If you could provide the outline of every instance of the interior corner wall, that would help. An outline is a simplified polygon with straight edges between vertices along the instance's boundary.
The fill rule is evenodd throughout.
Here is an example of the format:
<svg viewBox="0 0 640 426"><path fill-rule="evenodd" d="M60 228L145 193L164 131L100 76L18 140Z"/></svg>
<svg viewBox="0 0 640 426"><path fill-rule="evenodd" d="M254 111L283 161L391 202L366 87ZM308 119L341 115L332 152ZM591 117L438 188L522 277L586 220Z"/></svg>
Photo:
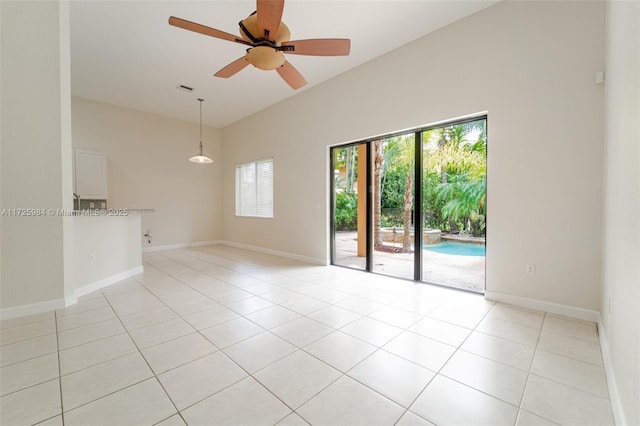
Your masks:
<svg viewBox="0 0 640 426"><path fill-rule="evenodd" d="M143 236L142 241L143 248L178 245L221 240L222 235L221 202L221 130L203 126L203 142L204 152L215 160L213 164L195 164L187 160L198 150L199 136L199 124L159 116L81 98L72 97L72 122L73 148L102 152L107 156L109 208L155 209L155 213L142 213L142 234L151 229L152 243Z"/></svg>
<svg viewBox="0 0 640 426"><path fill-rule="evenodd" d="M488 115L488 197L486 285L488 291L598 311L600 300L602 193L603 86L595 84L594 73L604 70L604 2L574 2L504 1L483 10L223 129L223 206L224 240L324 260L328 257L329 209L328 146L486 111ZM234 165L265 157L274 158L274 219L237 218L234 211ZM536 264L536 276L525 276L525 264ZM283 84L274 73L273 84ZM340 58L322 58L317 61L335 61Z"/></svg>
<svg viewBox="0 0 640 426"><path fill-rule="evenodd" d="M53 302L64 305L65 289L65 260L64 217L42 212L64 208L65 181L70 183L71 170L64 167L70 160L63 157L70 152L71 141L66 130L70 117L64 105L69 96L68 55L68 46L63 45L68 39L68 8L58 2L41 2L1 1L0 5L1 13L1 162L2 193L0 203L4 213L1 218L2 250L1 266L2 286L1 310Z"/></svg>
<svg viewBox="0 0 640 426"><path fill-rule="evenodd" d="M603 260L602 318L610 362L609 379L614 381L617 395L611 395L617 424L640 425L640 88L640 2L607 1L606 47L607 51L605 137Z"/></svg>

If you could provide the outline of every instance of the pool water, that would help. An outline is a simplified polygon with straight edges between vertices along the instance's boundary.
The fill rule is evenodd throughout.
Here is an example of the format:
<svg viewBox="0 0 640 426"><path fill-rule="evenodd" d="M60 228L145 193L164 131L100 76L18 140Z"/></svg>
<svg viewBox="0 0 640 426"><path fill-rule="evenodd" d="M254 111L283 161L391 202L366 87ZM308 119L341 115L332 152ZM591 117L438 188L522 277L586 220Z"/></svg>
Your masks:
<svg viewBox="0 0 640 426"><path fill-rule="evenodd" d="M422 249L445 254L457 255L464 256L485 256L485 244L462 243L458 242L445 241L438 244L428 245L424 245Z"/></svg>

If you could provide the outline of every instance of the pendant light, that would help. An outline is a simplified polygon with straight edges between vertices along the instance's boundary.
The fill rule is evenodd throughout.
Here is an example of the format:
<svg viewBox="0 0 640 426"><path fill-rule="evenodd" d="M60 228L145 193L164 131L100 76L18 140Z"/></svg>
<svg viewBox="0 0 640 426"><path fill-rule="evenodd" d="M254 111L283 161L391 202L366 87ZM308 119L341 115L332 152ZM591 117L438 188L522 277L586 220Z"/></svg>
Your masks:
<svg viewBox="0 0 640 426"><path fill-rule="evenodd" d="M199 97L198 100L200 103L200 137L199 150L198 154L190 158L189 157L189 161L196 163L204 164L213 163L213 160L203 154L202 133L202 102L205 100Z"/></svg>

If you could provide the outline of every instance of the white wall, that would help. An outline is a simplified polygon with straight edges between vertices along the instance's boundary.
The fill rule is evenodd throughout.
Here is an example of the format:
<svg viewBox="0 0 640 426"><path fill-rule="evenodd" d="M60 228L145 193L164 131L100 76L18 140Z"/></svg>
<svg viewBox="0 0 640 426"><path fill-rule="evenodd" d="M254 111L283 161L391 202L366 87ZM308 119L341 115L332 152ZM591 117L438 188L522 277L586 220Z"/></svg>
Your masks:
<svg viewBox="0 0 640 426"><path fill-rule="evenodd" d="M2 209L59 209L72 207L71 188L71 153L69 101L69 40L68 4L64 2L15 2L1 1L0 5L1 13L1 127L2 191L0 204ZM52 215L35 217L19 217L3 216L1 220L1 265L2 287L1 308L5 309L64 300L65 280L70 276L69 263L65 261L64 254L70 252L70 240L64 233L72 234L69 218Z"/></svg>
<svg viewBox="0 0 640 426"><path fill-rule="evenodd" d="M609 380L615 382L618 392L618 398L614 403L617 424L640 425L640 159L640 2L608 1L607 6L607 46L605 164L604 176L605 180L603 247L603 285L601 310L610 361ZM620 410L616 411L616 401L620 402Z"/></svg>
<svg viewBox="0 0 640 426"><path fill-rule="evenodd" d="M222 168L220 130L203 126L204 152L215 160L211 165L194 164L187 160L198 151L199 135L199 124L186 122L74 97L72 103L73 148L104 152L107 156L109 195L108 206L114 208L155 209L155 213L142 214L142 234L148 229L152 230L153 237L151 245L143 238L143 247L152 247L218 240L222 237L220 204L221 194L221 172ZM194 119L198 120L198 104L194 98Z"/></svg>
<svg viewBox="0 0 640 426"><path fill-rule="evenodd" d="M604 69L604 5L600 2L523 2L502 2L399 49L224 129L223 212L225 240L326 260L328 251L328 150L326 146L480 112L488 112L488 178L487 291L512 295L594 310L599 309L601 236L603 100L603 87L594 83L594 73ZM234 165L266 156L274 157L274 220L238 218L234 216ZM524 266L530 262L536 264L536 277L524 276Z"/></svg>
<svg viewBox="0 0 640 426"><path fill-rule="evenodd" d="M87 293L123 278L122 274L129 275L141 272L142 263L141 248L140 214L133 213L126 216L81 216L73 217L74 229L73 261L74 269L73 290L76 296Z"/></svg>

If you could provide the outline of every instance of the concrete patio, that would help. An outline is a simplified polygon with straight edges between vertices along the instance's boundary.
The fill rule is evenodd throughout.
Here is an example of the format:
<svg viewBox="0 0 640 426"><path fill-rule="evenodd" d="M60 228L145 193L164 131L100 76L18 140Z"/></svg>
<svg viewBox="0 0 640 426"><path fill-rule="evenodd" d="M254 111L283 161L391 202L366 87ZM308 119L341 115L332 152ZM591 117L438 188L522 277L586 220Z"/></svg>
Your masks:
<svg viewBox="0 0 640 426"><path fill-rule="evenodd" d="M427 250L422 250L423 262L423 278L424 282L483 293L485 284L485 257L475 256L462 256L438 253ZM373 269L376 273L410 279L413 279L413 253L391 253L374 250ZM357 232L337 232L335 240L336 244L336 265L361 269L365 269L365 257L357 256Z"/></svg>

